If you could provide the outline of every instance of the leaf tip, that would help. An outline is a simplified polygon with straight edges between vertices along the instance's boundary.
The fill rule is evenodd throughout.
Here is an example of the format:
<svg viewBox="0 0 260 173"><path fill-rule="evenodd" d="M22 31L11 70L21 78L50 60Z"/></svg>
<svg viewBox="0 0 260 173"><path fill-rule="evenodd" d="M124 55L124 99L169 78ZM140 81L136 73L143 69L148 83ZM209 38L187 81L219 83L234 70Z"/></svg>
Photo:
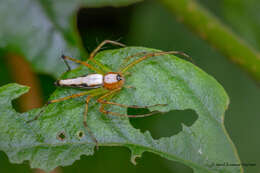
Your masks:
<svg viewBox="0 0 260 173"><path fill-rule="evenodd" d="M0 87L0 95L4 97L2 98L6 98L7 95L10 99L15 99L22 95L23 94L29 91L30 87L28 86L21 85L16 83L11 83L4 85Z"/></svg>

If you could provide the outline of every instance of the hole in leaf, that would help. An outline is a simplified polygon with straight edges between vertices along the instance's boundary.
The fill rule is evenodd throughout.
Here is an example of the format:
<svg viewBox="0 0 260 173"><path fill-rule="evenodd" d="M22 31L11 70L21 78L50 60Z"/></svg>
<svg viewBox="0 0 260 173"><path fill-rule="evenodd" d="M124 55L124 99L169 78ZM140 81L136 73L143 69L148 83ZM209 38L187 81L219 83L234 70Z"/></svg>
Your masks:
<svg viewBox="0 0 260 173"><path fill-rule="evenodd" d="M21 103L20 98L21 97L17 98L11 101L12 105L12 106L15 110L16 112L21 113L26 112L24 111L23 111L20 105L20 101Z"/></svg>
<svg viewBox="0 0 260 173"><path fill-rule="evenodd" d="M156 114L151 116L140 118L130 118L131 123L135 128L139 129L143 132L149 130L154 139L157 139L163 137L170 137L170 136L178 134L182 129L182 124L184 124L187 126L192 126L192 125L198 118L198 116L195 111L191 110L174 110L169 112L161 114ZM138 109L128 108L128 114L131 115L145 114L151 112L147 109Z"/></svg>
<svg viewBox="0 0 260 173"><path fill-rule="evenodd" d="M61 141L64 141L66 137L65 132L63 130L61 133L60 131L57 135L57 139Z"/></svg>
<svg viewBox="0 0 260 173"><path fill-rule="evenodd" d="M80 139L82 139L84 136L84 132L82 131L78 131L77 133L77 137Z"/></svg>
<svg viewBox="0 0 260 173"><path fill-rule="evenodd" d="M133 165L130 161L131 153L128 148L113 146L115 147L104 147L106 146L98 148L100 149L96 151L94 155L88 156L82 155L80 160L78 160L70 166L66 166L64 170L68 173L71 172L75 172L75 170L81 170L77 172L105 172L122 173L120 172L129 173L146 173L144 172L153 173L155 172L170 173L176 172L181 173L192 173L193 169L179 162L171 161L161 157L161 156L148 152L144 152L141 158L137 158L137 165ZM102 166L99 164L102 163Z"/></svg>
<svg viewBox="0 0 260 173"><path fill-rule="evenodd" d="M0 156L1 168L1 172L10 172L8 171L12 170L12 172L31 172L31 169L29 165L29 161L25 161L21 163L17 164L13 163L10 163L8 156L4 152L0 151Z"/></svg>
<svg viewBox="0 0 260 173"><path fill-rule="evenodd" d="M158 172L169 172L188 173L192 173L194 172L192 168L188 166L183 164L183 163L175 161L167 160L161 157L160 156L150 152L144 152L141 158L137 161L139 170L140 169L146 169L146 167L148 164L148 163L152 164L155 163L159 165L154 167L159 171L155 171ZM165 171L160 171L161 167L164 167ZM162 166L159 166L160 165Z"/></svg>
<svg viewBox="0 0 260 173"><path fill-rule="evenodd" d="M40 91L42 91L43 94L36 92L36 94L40 94L41 95L36 95L36 98L31 91L36 88L31 88L34 86L29 86L31 87L29 91L28 92L13 100L12 101L12 106L15 110L16 112L21 113L25 112L33 108L38 108L42 107L42 104L46 103L48 99L51 94L56 88L54 84L55 79L47 75L42 75L42 74L37 76L39 80L40 84L39 86L41 86ZM39 96L41 98L43 98L43 100L39 100ZM29 84L25 84L23 85L27 85Z"/></svg>

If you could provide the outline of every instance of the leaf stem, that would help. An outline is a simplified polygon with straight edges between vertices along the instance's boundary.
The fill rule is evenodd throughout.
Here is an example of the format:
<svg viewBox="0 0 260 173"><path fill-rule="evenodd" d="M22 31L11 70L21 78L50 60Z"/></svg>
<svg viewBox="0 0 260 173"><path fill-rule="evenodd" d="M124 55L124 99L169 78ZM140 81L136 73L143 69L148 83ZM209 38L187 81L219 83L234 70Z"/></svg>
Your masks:
<svg viewBox="0 0 260 173"><path fill-rule="evenodd" d="M260 81L260 58L259 53L255 50L247 43L235 34L216 17L200 5L194 0L161 0L161 3L168 7L172 13L176 15L177 19L187 25L188 27L202 38L210 43L214 47L216 48L234 63L239 65L243 69L253 78L259 83Z"/></svg>

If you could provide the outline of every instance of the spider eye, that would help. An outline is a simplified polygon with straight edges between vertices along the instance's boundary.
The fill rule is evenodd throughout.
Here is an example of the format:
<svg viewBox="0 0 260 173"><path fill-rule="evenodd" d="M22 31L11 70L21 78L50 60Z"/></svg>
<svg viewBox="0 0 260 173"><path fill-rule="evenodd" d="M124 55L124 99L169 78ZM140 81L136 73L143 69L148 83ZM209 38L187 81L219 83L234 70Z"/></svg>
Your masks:
<svg viewBox="0 0 260 173"><path fill-rule="evenodd" d="M117 81L123 80L122 79L121 74L120 76L119 73L116 77Z"/></svg>

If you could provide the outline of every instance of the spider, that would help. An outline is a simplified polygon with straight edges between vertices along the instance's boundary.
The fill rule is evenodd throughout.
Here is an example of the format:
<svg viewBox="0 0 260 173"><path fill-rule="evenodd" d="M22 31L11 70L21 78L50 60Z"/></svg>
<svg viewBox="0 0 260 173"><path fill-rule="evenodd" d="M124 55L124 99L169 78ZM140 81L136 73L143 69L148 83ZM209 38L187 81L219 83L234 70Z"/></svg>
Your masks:
<svg viewBox="0 0 260 173"><path fill-rule="evenodd" d="M104 109L104 105L112 105L127 108L147 108L155 106L164 106L167 104L159 104L146 106L126 105L109 101L112 97L124 87L132 88L124 85L126 78L124 77L129 74L127 71L134 66L143 61L149 58L156 56L167 54L177 54L182 55L188 57L185 53L176 51L160 52L151 52L153 53L145 52L140 52L125 58L118 72L113 72L106 67L94 60L96 54L104 45L109 43L115 45L125 47L125 45L121 43L114 41L109 40L105 40L98 45L96 49L91 53L87 61L82 61L66 56L62 55L62 59L63 59L69 71L71 70L67 60L83 65L95 72L95 73L79 77L68 79L57 80L55 83L56 86L63 87L72 87L86 89L86 91L57 99L48 101L46 105L59 102L78 97L86 96L86 102L83 121L84 126L87 130L92 139L96 144L98 148L98 142L90 129L87 124L88 105L91 99L98 96L97 102L101 104L99 111L104 114L108 114L116 116L139 117L143 117L152 115L161 112L157 111L153 111L147 114L135 115L121 114L116 112L112 112ZM28 123L38 119L44 110L44 108L40 113L31 120L27 121ZM128 64L127 63L130 59L137 56L142 56ZM100 67L98 68L93 66L88 63L90 61Z"/></svg>

